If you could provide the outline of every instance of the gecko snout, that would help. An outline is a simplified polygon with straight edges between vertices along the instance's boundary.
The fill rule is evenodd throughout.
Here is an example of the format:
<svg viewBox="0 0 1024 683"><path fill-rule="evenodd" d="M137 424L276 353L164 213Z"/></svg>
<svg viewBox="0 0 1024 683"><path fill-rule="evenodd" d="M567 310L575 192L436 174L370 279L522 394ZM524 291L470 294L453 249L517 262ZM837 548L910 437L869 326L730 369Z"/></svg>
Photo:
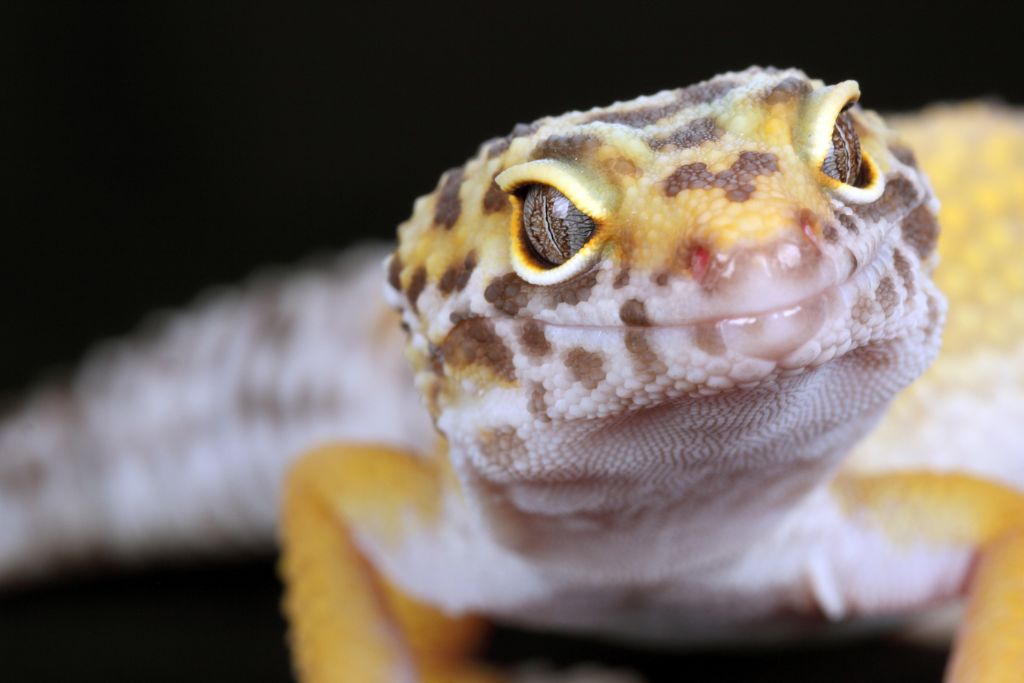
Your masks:
<svg viewBox="0 0 1024 683"><path fill-rule="evenodd" d="M837 282L836 268L813 240L806 239L803 234L794 232L764 245L740 247L711 255L701 284L720 313L718 325L727 346L750 356L769 359L781 359L801 346L816 334L825 320L827 309L826 295Z"/></svg>

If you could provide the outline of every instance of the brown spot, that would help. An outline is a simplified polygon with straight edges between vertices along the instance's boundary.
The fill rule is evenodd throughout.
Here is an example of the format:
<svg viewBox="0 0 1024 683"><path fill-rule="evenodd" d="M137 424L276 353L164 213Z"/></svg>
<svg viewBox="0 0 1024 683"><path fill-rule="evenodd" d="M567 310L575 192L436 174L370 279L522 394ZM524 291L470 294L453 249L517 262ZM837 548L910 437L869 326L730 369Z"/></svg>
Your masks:
<svg viewBox="0 0 1024 683"><path fill-rule="evenodd" d="M449 266L442 275L438 283L438 290L444 295L448 295L454 290L457 273L457 266Z"/></svg>
<svg viewBox="0 0 1024 683"><path fill-rule="evenodd" d="M512 141L517 138L531 135L538 130L540 126L539 121L529 124L518 123L509 134L500 138L494 138L484 143L485 154L487 159L492 159L502 154L507 151Z"/></svg>
<svg viewBox="0 0 1024 683"><path fill-rule="evenodd" d="M464 258L462 269L460 270L456 279L455 286L456 291L460 291L464 289L468 283L471 276L477 264L477 256L475 250L470 250Z"/></svg>
<svg viewBox="0 0 1024 683"><path fill-rule="evenodd" d="M670 273L663 271L658 273L653 276L652 280L656 285L661 286L667 286L670 278Z"/></svg>
<svg viewBox="0 0 1024 683"><path fill-rule="evenodd" d="M833 244L839 241L839 234L837 229L834 224L828 223L822 229L822 236L825 241Z"/></svg>
<svg viewBox="0 0 1024 683"><path fill-rule="evenodd" d="M491 281L484 292L484 298L496 308L509 316L515 316L529 301L529 285L514 272L510 272Z"/></svg>
<svg viewBox="0 0 1024 683"><path fill-rule="evenodd" d="M425 287L426 281L426 272L425 267L421 266L413 273L406 294L408 300L411 308L414 312L418 313L418 309L417 300Z"/></svg>
<svg viewBox="0 0 1024 683"><path fill-rule="evenodd" d="M625 267L616 274L613 283L613 288L619 289L629 284L630 278L630 273L629 268Z"/></svg>
<svg viewBox="0 0 1024 683"><path fill-rule="evenodd" d="M709 171L706 164L701 161L680 166L664 180L666 196L673 197L683 190L702 189L707 189L711 188L716 176Z"/></svg>
<svg viewBox="0 0 1024 683"><path fill-rule="evenodd" d="M514 466L525 449L525 443L513 427L502 427L492 430L486 429L480 431L479 436L480 451L490 462L503 467L510 468Z"/></svg>
<svg viewBox="0 0 1024 683"><path fill-rule="evenodd" d="M760 152L746 151L741 153L737 161L728 169L717 174L715 178L715 186L724 189L729 200L737 202L743 202L749 199L755 190L754 179L761 175L768 175L778 170L777 158L774 154Z"/></svg>
<svg viewBox="0 0 1024 683"><path fill-rule="evenodd" d="M295 327L295 321L290 313L275 302L269 301L262 306L255 327L255 337L275 347L284 347L292 337Z"/></svg>
<svg viewBox="0 0 1024 683"><path fill-rule="evenodd" d="M400 277L403 267L401 260L398 254L394 253L391 257L388 268L388 282L393 289L398 292L401 292L401 281Z"/></svg>
<svg viewBox="0 0 1024 683"><path fill-rule="evenodd" d="M648 105L626 110L617 109L598 112L588 117L585 122L599 122L614 123L636 128L642 128L653 124L680 111L698 104L710 103L734 88L737 84L730 79L714 79L676 91L674 100L662 105Z"/></svg>
<svg viewBox="0 0 1024 683"><path fill-rule="evenodd" d="M895 270L901 279L906 290L908 298L914 297L916 290L913 268L911 264L900 250L896 249L893 254L893 261Z"/></svg>
<svg viewBox="0 0 1024 683"><path fill-rule="evenodd" d="M583 384L587 389L592 390L604 379L606 375L603 364L603 357L600 353L589 351L580 347L573 347L565 356L565 363L575 380Z"/></svg>
<svg viewBox="0 0 1024 683"><path fill-rule="evenodd" d="M901 222L901 231L904 240L922 260L928 257L936 247L939 231L939 226L934 215L927 207L922 205L910 212Z"/></svg>
<svg viewBox="0 0 1024 683"><path fill-rule="evenodd" d="M900 145L893 145L889 147L890 153L899 161L904 164L912 167L916 169L918 166L915 154L910 148Z"/></svg>
<svg viewBox="0 0 1024 683"><path fill-rule="evenodd" d="M445 174L440 188L434 216L434 224L443 226L447 229L451 229L458 220L461 212L461 201L459 193L464 177L462 167L449 170Z"/></svg>
<svg viewBox="0 0 1024 683"><path fill-rule="evenodd" d="M886 317L891 317L899 301L899 297L893 281L890 277L886 276L880 280L875 292L875 299L880 305Z"/></svg>
<svg viewBox="0 0 1024 683"><path fill-rule="evenodd" d="M491 159L504 153L510 145L511 139L508 137L503 137L499 138L494 138L484 143L483 145L487 159Z"/></svg>
<svg viewBox="0 0 1024 683"><path fill-rule="evenodd" d="M649 140L648 144L651 149L658 150L668 146L672 146L683 149L695 147L707 142L719 139L722 132L713 119L709 118L700 118L689 122L685 125L666 134Z"/></svg>
<svg viewBox="0 0 1024 683"><path fill-rule="evenodd" d="M854 205L850 207L854 213L869 220L897 220L908 213L919 202L917 189L914 184L902 176L892 175L887 178L885 188L880 198L870 204L862 205Z"/></svg>
<svg viewBox="0 0 1024 683"><path fill-rule="evenodd" d="M871 299L864 295L861 295L851 309L851 317L862 326L867 327L871 324L873 316L873 307Z"/></svg>
<svg viewBox="0 0 1024 683"><path fill-rule="evenodd" d="M599 112L587 118L585 122L601 122L619 124L635 128L642 128L653 124L660 120L678 112L685 107L677 102L673 102L665 105L646 106L624 111L611 111Z"/></svg>
<svg viewBox="0 0 1024 683"><path fill-rule="evenodd" d="M438 290L444 295L449 295L454 289L456 276L456 266L449 266L442 275L438 283Z"/></svg>
<svg viewBox="0 0 1024 683"><path fill-rule="evenodd" d="M551 346L545 335L543 325L534 320L527 320L522 326L520 334L520 339L524 348L529 355L537 357L544 356L550 352Z"/></svg>
<svg viewBox="0 0 1024 683"><path fill-rule="evenodd" d="M626 332L624 339L626 349L633 359L637 371L653 375L663 374L667 369L650 344L646 332L640 330L632 329Z"/></svg>
<svg viewBox="0 0 1024 683"><path fill-rule="evenodd" d="M892 349L890 343L876 343L860 347L850 352L851 361L853 360L865 369L878 372L886 370L892 367L896 358L899 354Z"/></svg>
<svg viewBox="0 0 1024 683"><path fill-rule="evenodd" d="M588 300L592 289L596 284L598 274L594 271L589 271L548 289L552 297L553 304L565 303L571 306Z"/></svg>
<svg viewBox="0 0 1024 683"><path fill-rule="evenodd" d="M515 125L508 136L510 140L531 135L540 129L540 122L536 121L530 124L520 123Z"/></svg>
<svg viewBox="0 0 1024 683"><path fill-rule="evenodd" d="M462 367L473 365L486 367L499 377L510 382L515 380L515 373L512 353L495 331L493 325L488 319L481 317L473 317L462 321L451 330L440 347L440 352L446 364L453 367Z"/></svg>
<svg viewBox="0 0 1024 683"><path fill-rule="evenodd" d="M573 134L569 135L556 135L545 139L538 143L531 154L531 159L550 158L557 158L578 161L598 149L601 145L601 141L592 135L584 134Z"/></svg>
<svg viewBox="0 0 1024 683"><path fill-rule="evenodd" d="M461 263L451 266L445 270L438 284L439 289L442 294L447 295L454 291L462 291L468 282L476 263L476 258L475 251L470 251L466 256Z"/></svg>
<svg viewBox="0 0 1024 683"><path fill-rule="evenodd" d="M502 212L508 209L510 205L507 194L496 184L493 179L484 195L482 202L483 212L487 214Z"/></svg>
<svg viewBox="0 0 1024 683"><path fill-rule="evenodd" d="M751 197L756 188L754 181L756 177L773 173L779 170L775 154L751 151L743 151L729 168L717 173L711 173L703 162L690 163L679 167L663 181L666 195L673 197L683 190L722 188L730 201L743 202Z"/></svg>
<svg viewBox="0 0 1024 683"><path fill-rule="evenodd" d="M439 377L444 377L444 357L440 348L432 342L428 342L428 361L432 372Z"/></svg>
<svg viewBox="0 0 1024 683"><path fill-rule="evenodd" d="M836 217L840 224L851 234L855 235L859 234L859 228L857 224L857 220L852 216L840 212Z"/></svg>
<svg viewBox="0 0 1024 683"><path fill-rule="evenodd" d="M696 346L708 354L714 356L722 355L726 350L726 346L724 340L717 324L713 323L705 323L697 325L694 329L694 341Z"/></svg>
<svg viewBox="0 0 1024 683"><path fill-rule="evenodd" d="M774 85L763 97L763 103L770 105L785 102L798 97L802 97L810 93L812 89L809 83L805 80L791 76Z"/></svg>
<svg viewBox="0 0 1024 683"><path fill-rule="evenodd" d="M541 383L537 382L532 384L529 397L527 408L530 413L539 419L546 422L550 422L550 417L547 412L547 407L545 399L546 391Z"/></svg>
<svg viewBox="0 0 1024 683"><path fill-rule="evenodd" d="M938 299L932 295L927 296L927 323L924 331L927 337L931 337L937 332L943 321L943 311Z"/></svg>
<svg viewBox="0 0 1024 683"><path fill-rule="evenodd" d="M688 107L700 104L708 104L718 99L736 87L737 82L731 79L718 78L689 86L678 91L677 96L679 102L684 106Z"/></svg>
<svg viewBox="0 0 1024 683"><path fill-rule="evenodd" d="M625 324L633 326L648 326L650 322L647 316L644 303L637 299L630 299L623 303L620 309L620 318Z"/></svg>

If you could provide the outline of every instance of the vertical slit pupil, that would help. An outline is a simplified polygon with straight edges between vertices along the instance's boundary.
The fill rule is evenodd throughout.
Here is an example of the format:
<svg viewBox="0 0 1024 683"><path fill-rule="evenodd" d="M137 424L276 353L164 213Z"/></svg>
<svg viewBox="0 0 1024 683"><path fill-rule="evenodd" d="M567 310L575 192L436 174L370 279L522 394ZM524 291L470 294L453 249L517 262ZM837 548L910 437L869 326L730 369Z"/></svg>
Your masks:
<svg viewBox="0 0 1024 683"><path fill-rule="evenodd" d="M563 194L552 186L535 184L528 186L523 195L521 232L531 253L542 266L553 267L563 264L579 251L592 235L596 227L594 221L580 210Z"/></svg>
<svg viewBox="0 0 1024 683"><path fill-rule="evenodd" d="M864 165L859 139L851 116L844 110L837 118L832 132L831 147L822 165L822 172L844 183L859 187L865 187L871 180Z"/></svg>

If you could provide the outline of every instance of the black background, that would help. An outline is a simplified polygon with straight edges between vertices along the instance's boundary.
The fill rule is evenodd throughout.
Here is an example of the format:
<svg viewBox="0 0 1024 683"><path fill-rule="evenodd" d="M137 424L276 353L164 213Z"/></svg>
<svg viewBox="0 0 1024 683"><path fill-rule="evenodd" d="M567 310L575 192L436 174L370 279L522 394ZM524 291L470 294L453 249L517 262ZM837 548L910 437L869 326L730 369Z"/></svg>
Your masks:
<svg viewBox="0 0 1024 683"><path fill-rule="evenodd" d="M69 367L99 338L127 332L152 309L185 304L207 285L236 281L261 264L282 263L369 237L386 239L444 169L462 162L484 138L506 133L516 122L683 85L750 64L795 65L827 81L858 78L866 106L886 111L913 109L932 101L984 96L1024 103L1014 23L977 5L948 10L933 4L760 4L756 10L732 2L682 3L657 8L635 2L611 4L492 3L471 5L300 3L7 3L0 11L0 47L3 81L0 97L0 311L0 395L15 393L52 368ZM4 680L281 680L287 673L271 563L251 564L72 582L0 598L0 677ZM851 672L851 680L907 680L908 671L936 681L943 654L872 643L810 653L649 659L648 669L775 680L819 680L822 671ZM512 635L504 652L515 652L522 638Z"/></svg>

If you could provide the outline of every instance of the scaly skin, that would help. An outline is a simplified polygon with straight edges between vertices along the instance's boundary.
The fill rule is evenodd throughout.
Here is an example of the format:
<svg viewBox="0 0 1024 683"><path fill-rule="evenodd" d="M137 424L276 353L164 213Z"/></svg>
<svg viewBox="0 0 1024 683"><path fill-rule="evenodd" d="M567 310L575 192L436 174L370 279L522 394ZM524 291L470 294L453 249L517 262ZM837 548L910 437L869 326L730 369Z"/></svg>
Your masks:
<svg viewBox="0 0 1024 683"><path fill-rule="evenodd" d="M446 592L417 551L379 553L385 572L420 595L453 609L473 609L543 626L588 629L647 639L729 637L771 617L799 629L792 616L825 612L836 618L895 609L877 584L884 576L898 584L906 609L954 594L967 566L965 549L914 548L913 558L842 516L826 486L849 449L872 427L892 396L925 370L936 352L945 303L929 277L935 257L937 203L903 143L871 112L850 109L871 171L863 188L841 183L821 172L840 110L859 94L851 81L829 88L798 73L752 70L649 98L538 122L482 147L479 156L443 177L436 193L418 201L388 268L393 299L410 331L408 355L468 500L450 514L480 519L467 560L432 553L443 565L459 564L465 585L488 585L488 566L516 567L521 574L513 588L490 587L470 595ZM517 193L529 182L553 185L594 218L598 229L578 254L556 269L538 265L523 246ZM838 536L878 558L848 578ZM931 571L886 576L886 565L928 563ZM441 519L434 542L443 548L450 523Z"/></svg>
<svg viewBox="0 0 1024 683"><path fill-rule="evenodd" d="M931 111L889 126L854 104L842 134L859 138L866 170L845 180L826 173L840 111L860 94L852 81L829 87L796 71L750 69L677 91L535 122L482 145L477 156L443 176L436 191L418 201L387 264L386 299L400 311L414 382L442 439L436 444L390 356L399 343L393 318L365 304L382 273L348 266L304 282L216 303L149 342L94 361L74 385L43 390L0 429L0 482L31 482L0 497L7 540L0 539L0 573L10 577L92 554L172 550L213 516L226 536L252 529L253 514L229 515L232 500L266 511L287 458L323 440L340 442L301 461L285 489L284 563L299 671L310 681L421 675L430 680L491 680L493 673L462 662L479 614L543 628L596 632L646 642L802 637L943 605L972 585L970 615L950 680L993 680L991 671L1016 672L1022 614L1019 585L1024 388L1023 178L1015 163L1024 151L1019 115L978 106ZM560 266L545 262L522 228L523 203L531 185L553 186L594 223L594 233ZM167 429L192 463L222 457L225 467L191 467L178 491L203 503L166 512ZM61 466L68 444L82 444L91 464L76 471L108 485L100 498ZM894 395L927 370L937 353L947 308L941 288L952 301L944 355L873 430ZM375 403L353 375L388 367ZM139 395L157 397L163 411L134 407ZM345 648L330 638L336 632L365 635ZM911 148L946 203L937 222L938 201ZM255 465L263 472L258 487L243 480ZM160 466L134 467L140 449ZM359 609L345 610L345 596L359 594ZM994 619L991 605L1016 604ZM350 337L342 350L328 330ZM315 372L327 360L340 371ZM201 408L217 406L215 424Z"/></svg>
<svg viewBox="0 0 1024 683"><path fill-rule="evenodd" d="M942 203L939 218L942 229L935 281L950 303L941 354L926 374L898 397L878 430L857 449L853 465L874 469L913 467L970 471L1003 480L1019 488L1024 486L1024 427L1024 341L1024 165L1024 120L1018 112L989 105L974 104L955 106L935 106L918 115L894 119L895 126L918 157Z"/></svg>

